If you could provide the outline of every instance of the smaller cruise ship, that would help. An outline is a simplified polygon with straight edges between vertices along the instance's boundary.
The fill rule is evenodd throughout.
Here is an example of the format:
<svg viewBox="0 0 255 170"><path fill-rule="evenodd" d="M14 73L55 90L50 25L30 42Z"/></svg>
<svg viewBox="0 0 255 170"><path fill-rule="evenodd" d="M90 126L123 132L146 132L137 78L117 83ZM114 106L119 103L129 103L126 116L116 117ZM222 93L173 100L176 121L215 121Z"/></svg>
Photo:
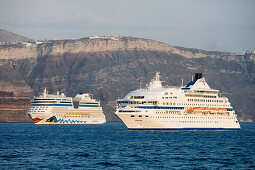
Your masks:
<svg viewBox="0 0 255 170"><path fill-rule="evenodd" d="M194 79L184 86L178 87L163 87L161 82L159 73L156 73L156 77L151 81L149 85L145 88L132 91L126 95L123 99L118 99L117 102L118 106L115 114L120 118L129 129L134 130L232 130L241 129L236 114L227 97L223 97L219 94L219 90L213 89L208 85L204 77L202 77L202 73L196 73Z"/></svg>
<svg viewBox="0 0 255 170"><path fill-rule="evenodd" d="M58 91L56 95L52 94L48 94L46 87L44 91L40 96L34 97L31 101L31 107L28 112L28 116L32 119L35 124L41 124L39 125L46 124L102 124L106 122L106 119L101 106L100 107L100 102L92 98L92 94L84 93L77 94L74 98L70 97L66 97L63 93L60 95Z"/></svg>

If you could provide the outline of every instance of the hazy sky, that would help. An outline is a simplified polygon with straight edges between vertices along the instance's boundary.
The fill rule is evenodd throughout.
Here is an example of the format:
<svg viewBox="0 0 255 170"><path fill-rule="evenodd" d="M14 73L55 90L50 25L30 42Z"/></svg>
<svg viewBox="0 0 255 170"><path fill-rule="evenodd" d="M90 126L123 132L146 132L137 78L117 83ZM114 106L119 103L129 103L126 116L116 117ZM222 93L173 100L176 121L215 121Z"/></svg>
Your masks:
<svg viewBox="0 0 255 170"><path fill-rule="evenodd" d="M255 0L124 0L39 0L0 0L0 28L34 39L38 40L57 38L63 39L76 38L80 38L95 35L110 35L133 36L152 39L166 43L170 45L196 48L210 50L237 52L249 50L255 50Z"/></svg>

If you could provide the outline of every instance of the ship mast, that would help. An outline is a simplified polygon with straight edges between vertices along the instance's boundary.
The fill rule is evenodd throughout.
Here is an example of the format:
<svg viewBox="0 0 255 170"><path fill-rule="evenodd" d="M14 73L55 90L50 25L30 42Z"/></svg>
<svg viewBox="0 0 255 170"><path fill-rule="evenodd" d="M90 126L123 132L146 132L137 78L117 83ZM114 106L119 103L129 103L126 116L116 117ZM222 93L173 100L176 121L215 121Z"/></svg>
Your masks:
<svg viewBox="0 0 255 170"><path fill-rule="evenodd" d="M43 96L46 97L47 93L46 87L44 90Z"/></svg>
<svg viewBox="0 0 255 170"><path fill-rule="evenodd" d="M160 81L160 73L158 72L156 72L155 80L156 82Z"/></svg>

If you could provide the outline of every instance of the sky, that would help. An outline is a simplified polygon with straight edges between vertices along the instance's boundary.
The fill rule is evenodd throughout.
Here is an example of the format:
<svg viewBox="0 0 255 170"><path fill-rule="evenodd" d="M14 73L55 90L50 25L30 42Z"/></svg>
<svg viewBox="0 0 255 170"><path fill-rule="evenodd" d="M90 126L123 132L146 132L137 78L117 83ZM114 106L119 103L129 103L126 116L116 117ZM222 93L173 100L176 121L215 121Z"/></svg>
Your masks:
<svg viewBox="0 0 255 170"><path fill-rule="evenodd" d="M104 36L114 35L123 36L131 36L151 39L166 43L170 45L208 50L234 52L244 52L247 50L255 50L255 0L0 0L0 28L15 33L37 40L52 39L65 39L80 38L97 35Z"/></svg>

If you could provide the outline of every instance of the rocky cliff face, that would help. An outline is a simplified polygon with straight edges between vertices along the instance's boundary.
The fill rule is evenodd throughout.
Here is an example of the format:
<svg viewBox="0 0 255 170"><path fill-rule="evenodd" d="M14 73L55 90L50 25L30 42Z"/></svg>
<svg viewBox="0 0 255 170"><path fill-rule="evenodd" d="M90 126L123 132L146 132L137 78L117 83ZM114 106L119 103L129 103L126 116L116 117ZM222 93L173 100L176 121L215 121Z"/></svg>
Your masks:
<svg viewBox="0 0 255 170"><path fill-rule="evenodd" d="M77 93L82 92L91 92L97 99L101 100L108 121L117 120L113 113L115 110L115 100L126 95L130 91L139 88L141 81L144 86L154 75L156 70L160 71L163 79L167 85L180 85L183 78L185 83L190 80L191 76L194 72L203 72L210 86L223 92L230 100L240 119L255 119L255 114L254 110L255 104L255 83L254 54L237 55L232 53L216 52L170 46L166 44L151 40L131 37L92 37L75 40L67 40L53 41L35 46L25 47L17 47L1 46L0 51L0 91L14 92L14 95L25 96L31 96L40 92L46 87L52 92L60 91L65 93L69 96L73 96ZM16 50L20 52L13 52Z"/></svg>

